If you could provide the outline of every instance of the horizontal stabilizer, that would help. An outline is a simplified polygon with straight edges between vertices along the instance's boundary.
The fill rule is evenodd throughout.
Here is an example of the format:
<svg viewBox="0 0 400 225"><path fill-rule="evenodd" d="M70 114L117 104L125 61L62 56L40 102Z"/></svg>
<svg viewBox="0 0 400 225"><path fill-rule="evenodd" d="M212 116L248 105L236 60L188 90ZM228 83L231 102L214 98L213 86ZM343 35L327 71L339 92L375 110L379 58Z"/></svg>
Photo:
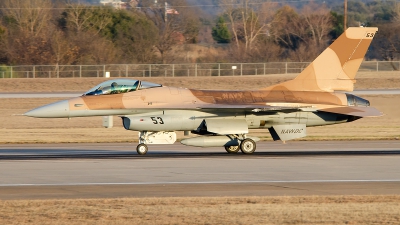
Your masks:
<svg viewBox="0 0 400 225"><path fill-rule="evenodd" d="M348 115L360 117L376 117L384 115L378 110L372 107L361 107L351 106L347 106L345 107L338 107L322 109L317 110L320 111L334 113L346 115Z"/></svg>

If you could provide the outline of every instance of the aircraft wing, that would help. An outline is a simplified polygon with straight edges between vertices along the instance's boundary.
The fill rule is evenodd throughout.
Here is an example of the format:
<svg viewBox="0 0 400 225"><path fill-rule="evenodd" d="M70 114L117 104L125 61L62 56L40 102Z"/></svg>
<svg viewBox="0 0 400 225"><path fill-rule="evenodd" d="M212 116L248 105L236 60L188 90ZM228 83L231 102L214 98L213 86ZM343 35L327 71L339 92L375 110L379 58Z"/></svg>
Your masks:
<svg viewBox="0 0 400 225"><path fill-rule="evenodd" d="M335 113L339 114L355 116L360 117L376 117L384 115L380 111L375 108L371 107L344 106L333 107L320 109L301 106L297 107L280 106L258 105L234 105L217 104L213 105L207 105L204 107L198 107L197 109L208 111L223 111L236 112L234 111L241 112L250 112L254 113L261 112L282 112L287 113L299 111L317 111Z"/></svg>
<svg viewBox="0 0 400 225"><path fill-rule="evenodd" d="M384 115L381 112L375 108L371 107L362 107L350 106L346 106L344 107L335 107L322 109L318 109L318 111L334 113L346 115L348 115L360 117L376 117Z"/></svg>
<svg viewBox="0 0 400 225"><path fill-rule="evenodd" d="M197 109L204 111L218 111L239 112L250 112L254 113L261 112L285 112L290 113L288 112L302 111L302 107L292 107L280 106L258 105L251 104L247 105L236 105L218 104L208 105L210 104L202 106L197 107Z"/></svg>

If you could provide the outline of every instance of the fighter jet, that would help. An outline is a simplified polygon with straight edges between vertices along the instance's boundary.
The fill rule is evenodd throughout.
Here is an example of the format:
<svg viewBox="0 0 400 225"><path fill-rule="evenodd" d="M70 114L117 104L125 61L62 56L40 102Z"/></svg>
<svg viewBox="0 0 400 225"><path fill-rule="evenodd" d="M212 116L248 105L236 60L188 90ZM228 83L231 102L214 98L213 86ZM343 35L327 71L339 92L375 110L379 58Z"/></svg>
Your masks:
<svg viewBox="0 0 400 225"><path fill-rule="evenodd" d="M353 27L348 29L326 49L307 67L294 79L258 90L225 91L219 90L204 90L170 87L144 81L128 79L121 79L109 80L98 85L79 97L57 102L34 109L25 113L25 116L45 118L63 118L114 115L121 116L124 128L128 130L139 131L139 143L136 149L138 154L143 155L147 153L149 144L173 144L176 140L176 131L189 131L199 136L181 140L182 144L191 146L208 147L224 147L228 153L236 153L240 150L245 154L252 154L256 149L256 142L260 138L248 136L249 129L268 129L273 139L285 141L306 136L306 127L327 125L350 122L366 117L381 116L381 112L370 106L370 102L360 97L347 93L353 91L356 74L372 40L378 29L374 27Z"/></svg>

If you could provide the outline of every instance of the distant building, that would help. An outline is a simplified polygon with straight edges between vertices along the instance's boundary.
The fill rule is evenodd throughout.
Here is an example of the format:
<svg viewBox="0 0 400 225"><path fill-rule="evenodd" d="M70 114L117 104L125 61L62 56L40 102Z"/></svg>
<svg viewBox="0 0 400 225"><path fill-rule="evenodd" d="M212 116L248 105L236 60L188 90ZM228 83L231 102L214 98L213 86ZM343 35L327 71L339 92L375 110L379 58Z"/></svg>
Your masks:
<svg viewBox="0 0 400 225"><path fill-rule="evenodd" d="M111 6L118 9L122 9L135 8L138 4L138 0L100 0L100 4L106 6Z"/></svg>

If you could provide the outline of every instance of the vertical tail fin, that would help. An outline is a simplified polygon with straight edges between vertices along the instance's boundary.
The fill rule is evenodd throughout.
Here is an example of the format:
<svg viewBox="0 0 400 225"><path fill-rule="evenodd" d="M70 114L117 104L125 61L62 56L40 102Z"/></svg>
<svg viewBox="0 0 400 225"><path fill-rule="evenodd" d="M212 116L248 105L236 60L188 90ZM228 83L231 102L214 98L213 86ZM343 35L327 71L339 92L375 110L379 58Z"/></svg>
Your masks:
<svg viewBox="0 0 400 225"><path fill-rule="evenodd" d="M326 49L294 79L289 81L285 82L265 88L264 90L278 90L301 91L323 91L332 92L337 90L346 91L353 91L355 81L354 79L369 46L378 29L375 27L350 27Z"/></svg>

